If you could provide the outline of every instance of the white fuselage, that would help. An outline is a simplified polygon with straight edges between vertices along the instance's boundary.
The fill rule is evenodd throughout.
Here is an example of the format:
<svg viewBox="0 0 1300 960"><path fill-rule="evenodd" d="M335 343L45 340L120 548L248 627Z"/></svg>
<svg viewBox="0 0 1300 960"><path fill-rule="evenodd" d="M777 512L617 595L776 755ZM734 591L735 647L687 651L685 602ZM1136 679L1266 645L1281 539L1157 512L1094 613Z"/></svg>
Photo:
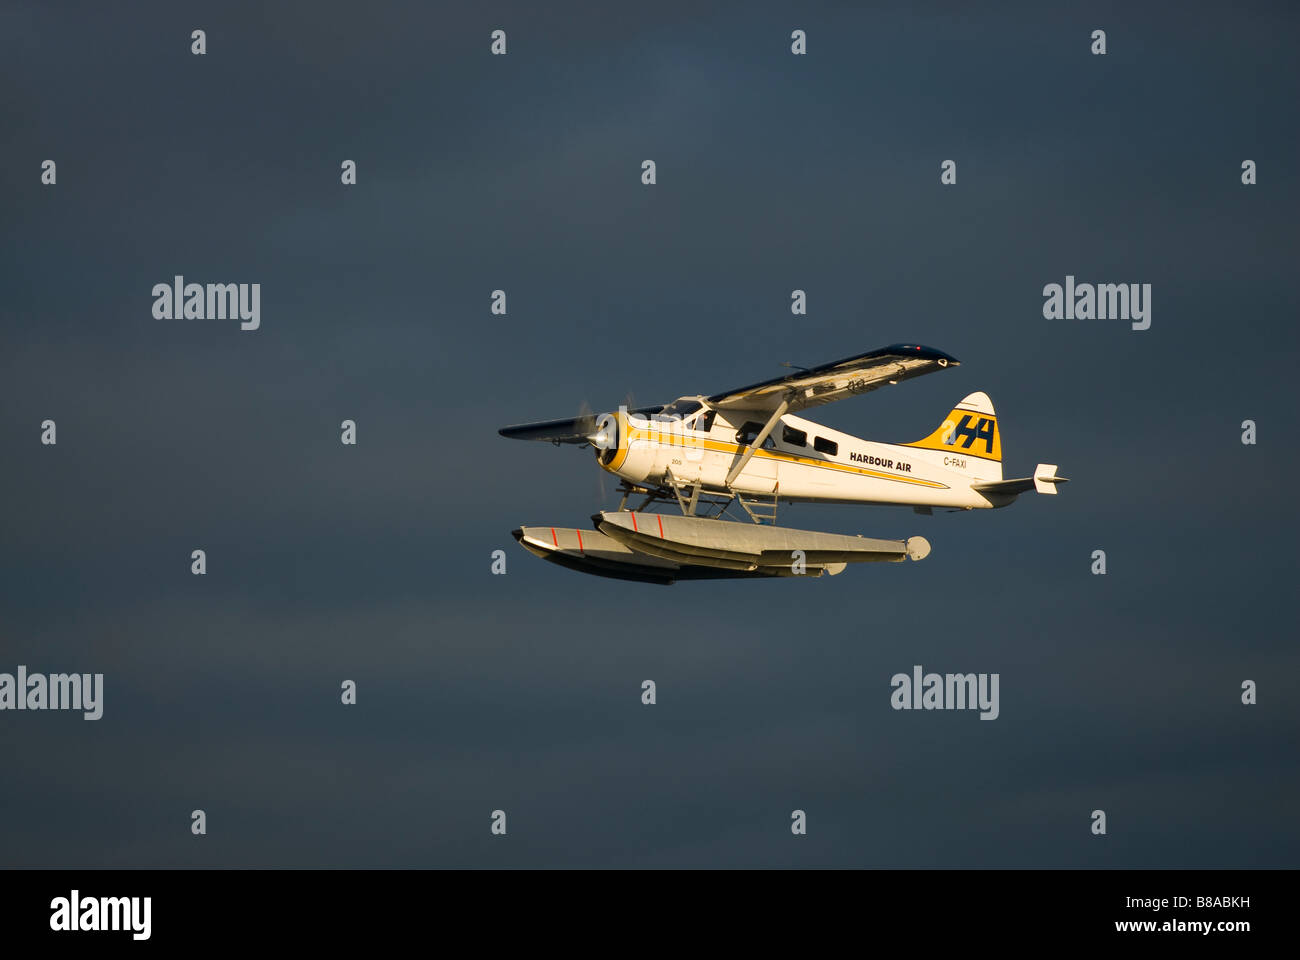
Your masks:
<svg viewBox="0 0 1300 960"><path fill-rule="evenodd" d="M922 507L989 508L996 504L971 487L981 479L981 460L956 451L921 449L916 446L870 442L787 413L728 486L726 479L766 420L766 414L703 410L676 421L648 419L621 411L617 415L617 445L597 452L602 467L632 483L653 486L663 484L698 485L706 492L802 501L892 504ZM1000 469L988 475L987 479L1001 480Z"/></svg>

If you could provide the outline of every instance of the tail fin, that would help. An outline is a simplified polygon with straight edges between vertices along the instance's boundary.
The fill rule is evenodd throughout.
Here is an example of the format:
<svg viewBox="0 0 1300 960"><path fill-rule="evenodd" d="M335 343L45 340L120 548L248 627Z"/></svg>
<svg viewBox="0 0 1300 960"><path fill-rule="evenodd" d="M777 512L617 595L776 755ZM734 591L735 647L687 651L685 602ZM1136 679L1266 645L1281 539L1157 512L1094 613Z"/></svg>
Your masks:
<svg viewBox="0 0 1300 960"><path fill-rule="evenodd" d="M922 439L902 446L944 453L944 465L957 472L988 480L1001 480L1002 472L1001 436L992 402L984 392L974 392L960 401L934 432Z"/></svg>

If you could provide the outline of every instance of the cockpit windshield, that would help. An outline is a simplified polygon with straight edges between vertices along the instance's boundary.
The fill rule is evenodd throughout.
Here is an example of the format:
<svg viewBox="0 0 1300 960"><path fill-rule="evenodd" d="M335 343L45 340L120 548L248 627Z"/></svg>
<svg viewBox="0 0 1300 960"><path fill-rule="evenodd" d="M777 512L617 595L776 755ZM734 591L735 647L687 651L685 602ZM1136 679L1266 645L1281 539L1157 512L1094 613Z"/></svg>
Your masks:
<svg viewBox="0 0 1300 960"><path fill-rule="evenodd" d="M685 418L702 409L702 403L698 400L687 398L681 398L662 408L659 416L678 416Z"/></svg>

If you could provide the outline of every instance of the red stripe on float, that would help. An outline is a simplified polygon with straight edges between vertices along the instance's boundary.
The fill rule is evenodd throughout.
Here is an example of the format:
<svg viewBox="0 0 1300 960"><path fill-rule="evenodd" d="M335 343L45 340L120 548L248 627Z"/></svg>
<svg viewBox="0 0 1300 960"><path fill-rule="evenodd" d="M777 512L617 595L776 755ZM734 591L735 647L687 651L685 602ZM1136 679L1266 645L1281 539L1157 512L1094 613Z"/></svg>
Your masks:
<svg viewBox="0 0 1300 960"><path fill-rule="evenodd" d="M659 514L658 519L659 530L661 538L664 538L664 534L662 524L662 516Z"/></svg>
<svg viewBox="0 0 1300 960"><path fill-rule="evenodd" d="M633 523L634 532L639 532L637 526L636 515L634 510L631 514L632 523Z"/></svg>
<svg viewBox="0 0 1300 960"><path fill-rule="evenodd" d="M552 536L554 545L558 548L558 540L556 536L555 528L551 528Z"/></svg>
<svg viewBox="0 0 1300 960"><path fill-rule="evenodd" d="M580 528L576 530L580 552L580 554L583 553L583 546Z"/></svg>

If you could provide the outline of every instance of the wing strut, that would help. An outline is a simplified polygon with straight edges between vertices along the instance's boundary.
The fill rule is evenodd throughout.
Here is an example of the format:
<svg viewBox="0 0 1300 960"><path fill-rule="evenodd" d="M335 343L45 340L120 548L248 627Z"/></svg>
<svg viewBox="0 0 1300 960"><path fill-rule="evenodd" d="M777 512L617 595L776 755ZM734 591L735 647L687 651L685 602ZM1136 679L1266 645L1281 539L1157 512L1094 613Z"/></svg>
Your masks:
<svg viewBox="0 0 1300 960"><path fill-rule="evenodd" d="M788 398L781 401L757 436L753 439L739 460L731 469L725 479L725 485L729 488L757 450L761 447L780 419L789 410L789 403Z"/></svg>

